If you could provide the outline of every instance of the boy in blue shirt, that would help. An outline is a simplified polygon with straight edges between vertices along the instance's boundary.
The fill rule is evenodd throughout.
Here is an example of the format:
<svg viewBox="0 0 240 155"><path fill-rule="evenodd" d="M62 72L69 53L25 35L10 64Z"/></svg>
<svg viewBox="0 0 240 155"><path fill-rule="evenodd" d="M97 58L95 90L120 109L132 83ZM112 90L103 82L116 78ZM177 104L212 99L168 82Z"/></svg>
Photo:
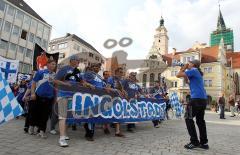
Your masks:
<svg viewBox="0 0 240 155"><path fill-rule="evenodd" d="M49 60L47 64L47 69L37 71L33 78L31 89L31 98L32 100L36 100L37 112L37 121L36 123L40 131L38 135L42 138L46 138L45 131L46 131L47 121L49 117L50 113L51 115L52 104L54 100L55 94L55 90L53 84L53 80L55 75L54 71L56 67L56 62L53 60Z"/></svg>

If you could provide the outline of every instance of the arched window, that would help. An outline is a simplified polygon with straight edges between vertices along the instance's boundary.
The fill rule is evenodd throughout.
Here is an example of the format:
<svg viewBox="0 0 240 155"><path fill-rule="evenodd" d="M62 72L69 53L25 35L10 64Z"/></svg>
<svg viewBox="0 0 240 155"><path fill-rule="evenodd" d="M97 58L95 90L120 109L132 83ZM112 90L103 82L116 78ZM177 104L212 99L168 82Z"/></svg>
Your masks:
<svg viewBox="0 0 240 155"><path fill-rule="evenodd" d="M154 84L154 75L155 77L154 73L151 73L150 76L150 86L153 86Z"/></svg>
<svg viewBox="0 0 240 155"><path fill-rule="evenodd" d="M147 74L143 74L143 87L146 87L147 78Z"/></svg>

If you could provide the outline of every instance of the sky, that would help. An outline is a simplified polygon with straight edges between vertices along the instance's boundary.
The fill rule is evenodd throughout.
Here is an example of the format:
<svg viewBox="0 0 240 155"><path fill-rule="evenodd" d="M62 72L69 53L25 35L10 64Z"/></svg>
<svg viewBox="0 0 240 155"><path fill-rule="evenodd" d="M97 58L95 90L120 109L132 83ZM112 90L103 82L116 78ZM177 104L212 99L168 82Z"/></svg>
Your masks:
<svg viewBox="0 0 240 155"><path fill-rule="evenodd" d="M218 13L219 13L218 0L66 0L43 0L39 1L35 0L25 0L44 20L52 26L51 39L64 36L67 33L73 33L80 37L92 45L102 54L106 57L110 57L114 51L123 50L127 52L129 59L141 59L146 57L152 45L156 28L158 27L161 16L163 16L168 33L169 39L169 52L171 52L173 47L180 51L184 51L191 47L196 41L209 44L210 33L216 29ZM234 37L235 51L240 51L240 21L238 15L240 15L239 0L220 0L221 10L227 27L233 29ZM133 42L130 46L124 48L119 46L119 45L111 49L105 49L103 45L106 40L110 38L118 41L124 37L128 37L132 38Z"/></svg>

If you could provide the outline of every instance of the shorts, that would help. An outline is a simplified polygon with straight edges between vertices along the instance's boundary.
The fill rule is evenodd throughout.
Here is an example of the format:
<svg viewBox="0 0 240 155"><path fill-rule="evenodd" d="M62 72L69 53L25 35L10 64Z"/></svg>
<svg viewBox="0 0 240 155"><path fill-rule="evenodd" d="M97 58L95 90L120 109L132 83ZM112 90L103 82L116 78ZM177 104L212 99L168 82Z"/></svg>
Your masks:
<svg viewBox="0 0 240 155"><path fill-rule="evenodd" d="M67 110L68 104L68 98L60 97L57 98L58 108L58 115L59 119L66 119L67 117L67 112L68 108Z"/></svg>

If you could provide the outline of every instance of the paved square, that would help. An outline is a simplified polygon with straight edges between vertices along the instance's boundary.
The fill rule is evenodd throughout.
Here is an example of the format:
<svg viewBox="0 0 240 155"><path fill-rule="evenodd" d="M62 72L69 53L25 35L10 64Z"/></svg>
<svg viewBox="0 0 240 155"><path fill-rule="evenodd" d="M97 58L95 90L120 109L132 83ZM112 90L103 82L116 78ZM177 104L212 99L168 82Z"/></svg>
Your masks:
<svg viewBox="0 0 240 155"><path fill-rule="evenodd" d="M77 132L69 129L69 135L70 139L68 148L62 148L58 146L58 135L52 135L48 134L48 139L41 139L36 136L31 136L23 132L23 127L24 121L23 119L11 121L0 126L0 155L28 155L32 154L37 155L41 154L48 155L116 155L190 155L194 154L201 155L240 155L240 116L232 118L230 117L228 112L226 116L227 120L220 120L218 114L208 111L206 115L207 126L210 149L206 151L199 149L189 151L184 149L183 147L189 140L186 129L185 124L183 120L172 120L163 122L160 128L153 128L152 123L148 122L140 123L136 125L136 133L131 133L125 132L125 126L123 126L123 130L126 135L126 138L120 138L114 137L114 129L111 130L111 135L108 136L103 134L103 130L98 125L94 142L89 142L84 139L84 132L83 128L78 126Z"/></svg>

